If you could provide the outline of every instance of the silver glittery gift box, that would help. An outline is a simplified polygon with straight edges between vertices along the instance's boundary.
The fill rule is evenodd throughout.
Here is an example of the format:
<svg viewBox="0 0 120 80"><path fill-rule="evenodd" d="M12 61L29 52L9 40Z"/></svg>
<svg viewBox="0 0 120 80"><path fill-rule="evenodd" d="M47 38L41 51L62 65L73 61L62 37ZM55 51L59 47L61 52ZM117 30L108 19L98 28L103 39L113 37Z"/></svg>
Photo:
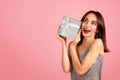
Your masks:
<svg viewBox="0 0 120 80"><path fill-rule="evenodd" d="M81 25L82 22L79 20L71 18L64 16L63 16L61 24L59 31L59 35L60 35L67 38L74 40L75 39L77 34L80 29Z"/></svg>

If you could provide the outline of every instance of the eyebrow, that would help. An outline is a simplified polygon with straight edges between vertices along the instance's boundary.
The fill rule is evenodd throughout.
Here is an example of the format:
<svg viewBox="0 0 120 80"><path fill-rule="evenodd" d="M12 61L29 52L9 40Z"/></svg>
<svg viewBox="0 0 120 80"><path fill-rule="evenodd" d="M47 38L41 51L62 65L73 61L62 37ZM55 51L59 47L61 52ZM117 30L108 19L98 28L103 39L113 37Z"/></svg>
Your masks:
<svg viewBox="0 0 120 80"><path fill-rule="evenodd" d="M93 20L91 21L98 23L97 21Z"/></svg>
<svg viewBox="0 0 120 80"><path fill-rule="evenodd" d="M85 21L85 19L89 20L86 16L84 19ZM96 20L92 20L92 21L97 22Z"/></svg>

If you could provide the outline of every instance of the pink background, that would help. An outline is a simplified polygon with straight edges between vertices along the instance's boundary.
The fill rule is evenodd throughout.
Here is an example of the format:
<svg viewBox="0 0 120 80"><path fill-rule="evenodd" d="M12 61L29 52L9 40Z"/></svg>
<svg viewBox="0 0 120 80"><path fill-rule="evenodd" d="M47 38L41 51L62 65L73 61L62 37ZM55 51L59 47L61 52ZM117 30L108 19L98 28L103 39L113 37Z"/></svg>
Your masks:
<svg viewBox="0 0 120 80"><path fill-rule="evenodd" d="M111 52L107 54L105 54L102 72L102 80L119 80L120 78L119 73L120 75L120 63L119 65L120 57L120 50L119 52L120 46L120 37L119 39L120 30L119 32L120 27L119 22L120 24L120 1L118 0L0 0L0 80L70 80L70 76L62 71L61 64L61 44L57 38L56 37L56 33L62 17L67 16L72 17L80 20L84 13L91 9L100 11L103 15L105 19L106 26L107 32L107 42L109 49L110 47Z"/></svg>

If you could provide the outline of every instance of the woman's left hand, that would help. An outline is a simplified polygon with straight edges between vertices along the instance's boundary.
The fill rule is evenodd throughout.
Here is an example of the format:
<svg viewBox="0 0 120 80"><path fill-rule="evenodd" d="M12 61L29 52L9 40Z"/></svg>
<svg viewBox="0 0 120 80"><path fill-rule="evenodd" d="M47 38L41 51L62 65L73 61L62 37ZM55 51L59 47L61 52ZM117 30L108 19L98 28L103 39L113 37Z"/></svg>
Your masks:
<svg viewBox="0 0 120 80"><path fill-rule="evenodd" d="M72 45L76 46L79 42L81 39L81 28L76 36L75 40L71 42L71 47Z"/></svg>

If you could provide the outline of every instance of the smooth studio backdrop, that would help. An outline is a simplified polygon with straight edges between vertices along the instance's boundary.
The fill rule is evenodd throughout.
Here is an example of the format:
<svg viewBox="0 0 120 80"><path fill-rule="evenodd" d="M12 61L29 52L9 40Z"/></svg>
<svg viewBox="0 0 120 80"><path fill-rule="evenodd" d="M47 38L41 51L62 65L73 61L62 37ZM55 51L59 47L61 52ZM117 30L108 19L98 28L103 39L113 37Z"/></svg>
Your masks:
<svg viewBox="0 0 120 80"><path fill-rule="evenodd" d="M89 10L97 10L101 12L104 17L106 26L107 38L107 42L108 46L111 51L110 53L106 53L104 59L103 67L102 72L102 80L119 80L120 78L119 74L120 72L120 63L119 65L120 57L120 30L119 32L120 26L120 5L120 1L118 0L0 0L0 80L70 80L69 72L68 74L63 72L61 66L61 44L59 40L57 39L56 34L62 18L64 16L75 18L80 20L83 15Z"/></svg>

